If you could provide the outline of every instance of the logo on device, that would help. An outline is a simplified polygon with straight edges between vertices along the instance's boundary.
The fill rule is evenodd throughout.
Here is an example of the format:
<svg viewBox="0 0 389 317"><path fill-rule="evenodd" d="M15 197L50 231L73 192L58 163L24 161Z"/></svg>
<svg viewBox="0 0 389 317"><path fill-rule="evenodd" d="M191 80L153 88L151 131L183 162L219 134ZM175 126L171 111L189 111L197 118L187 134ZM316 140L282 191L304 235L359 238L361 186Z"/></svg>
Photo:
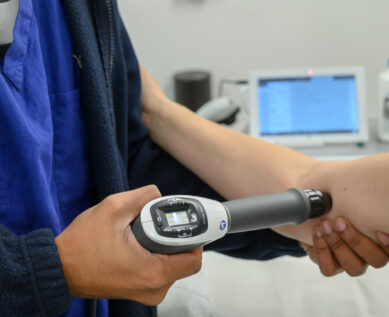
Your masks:
<svg viewBox="0 0 389 317"><path fill-rule="evenodd" d="M223 219L220 223L220 230L223 231L226 227L226 221L224 220Z"/></svg>

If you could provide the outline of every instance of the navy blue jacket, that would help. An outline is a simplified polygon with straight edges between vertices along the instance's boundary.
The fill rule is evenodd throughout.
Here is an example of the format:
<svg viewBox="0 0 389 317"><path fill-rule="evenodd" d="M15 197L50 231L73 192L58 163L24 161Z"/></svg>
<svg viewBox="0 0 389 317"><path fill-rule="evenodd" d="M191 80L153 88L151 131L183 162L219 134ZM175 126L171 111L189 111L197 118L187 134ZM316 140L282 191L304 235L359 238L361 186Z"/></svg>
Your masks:
<svg viewBox="0 0 389 317"><path fill-rule="evenodd" d="M96 203L108 195L151 184L157 184L163 195L174 194L190 194L223 200L219 195L197 177L151 141L141 119L140 84L139 66L132 45L119 15L116 2L108 0L83 1L77 0L62 0L73 40L74 54L79 59L81 74L81 102L88 135L88 143L94 180L97 187ZM69 308L70 296L52 232L48 229L43 229L18 237L0 224L0 316L59 316ZM284 255L300 256L304 254L295 241L283 237L270 230L262 230L249 233L229 235L205 248L240 258L265 260ZM156 316L155 307L147 307L136 302L115 300L110 302L110 316L134 316L139 317Z"/></svg>

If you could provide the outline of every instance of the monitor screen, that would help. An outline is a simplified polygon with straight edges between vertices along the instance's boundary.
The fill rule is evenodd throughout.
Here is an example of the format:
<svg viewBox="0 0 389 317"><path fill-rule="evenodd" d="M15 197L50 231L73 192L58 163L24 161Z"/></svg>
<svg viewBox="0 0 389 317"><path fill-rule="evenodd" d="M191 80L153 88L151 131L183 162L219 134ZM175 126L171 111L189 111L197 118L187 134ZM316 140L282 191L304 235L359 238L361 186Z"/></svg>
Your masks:
<svg viewBox="0 0 389 317"><path fill-rule="evenodd" d="M332 76L325 75L305 77L260 79L258 84L258 88L260 135L300 135L309 134L348 133L355 134L359 132L359 123L356 80L354 76Z"/></svg>

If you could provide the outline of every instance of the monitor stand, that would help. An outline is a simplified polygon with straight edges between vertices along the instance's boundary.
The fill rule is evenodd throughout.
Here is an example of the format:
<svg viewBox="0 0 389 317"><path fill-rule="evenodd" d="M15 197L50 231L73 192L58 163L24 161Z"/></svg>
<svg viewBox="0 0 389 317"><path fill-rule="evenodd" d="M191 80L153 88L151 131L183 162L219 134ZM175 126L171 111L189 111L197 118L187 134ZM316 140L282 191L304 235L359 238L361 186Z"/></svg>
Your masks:
<svg viewBox="0 0 389 317"><path fill-rule="evenodd" d="M284 146L295 149L315 148L319 148L324 146L325 144L324 142L318 141L311 141L307 142L300 142L302 143L296 142L281 142L277 144Z"/></svg>

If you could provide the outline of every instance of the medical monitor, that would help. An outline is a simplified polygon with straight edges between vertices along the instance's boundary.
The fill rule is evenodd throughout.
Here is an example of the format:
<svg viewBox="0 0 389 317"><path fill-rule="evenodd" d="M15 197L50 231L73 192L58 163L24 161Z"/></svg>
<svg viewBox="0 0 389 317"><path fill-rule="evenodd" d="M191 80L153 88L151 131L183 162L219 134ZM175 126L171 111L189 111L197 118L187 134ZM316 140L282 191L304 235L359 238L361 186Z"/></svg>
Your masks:
<svg viewBox="0 0 389 317"><path fill-rule="evenodd" d="M366 111L366 101L364 71L362 67L338 67L336 68L326 68L264 71L252 72L250 80L250 135L271 142L286 145L305 146L330 143L356 143L368 141L368 131Z"/></svg>

